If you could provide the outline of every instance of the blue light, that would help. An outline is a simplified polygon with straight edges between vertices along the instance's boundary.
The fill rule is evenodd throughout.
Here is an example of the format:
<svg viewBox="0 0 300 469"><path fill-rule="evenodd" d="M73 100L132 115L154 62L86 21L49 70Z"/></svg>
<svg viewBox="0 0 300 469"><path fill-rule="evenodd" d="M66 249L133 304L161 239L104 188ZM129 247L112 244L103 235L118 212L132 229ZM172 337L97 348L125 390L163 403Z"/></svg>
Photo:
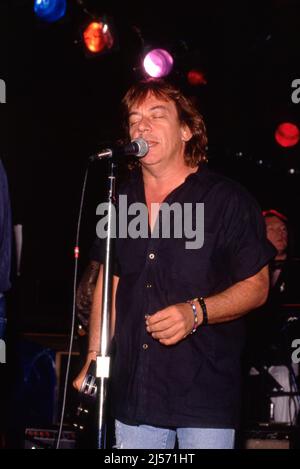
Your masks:
<svg viewBox="0 0 300 469"><path fill-rule="evenodd" d="M65 15L66 11L66 0L35 0L34 5L34 10L36 15L41 19L48 22L54 22L59 20Z"/></svg>

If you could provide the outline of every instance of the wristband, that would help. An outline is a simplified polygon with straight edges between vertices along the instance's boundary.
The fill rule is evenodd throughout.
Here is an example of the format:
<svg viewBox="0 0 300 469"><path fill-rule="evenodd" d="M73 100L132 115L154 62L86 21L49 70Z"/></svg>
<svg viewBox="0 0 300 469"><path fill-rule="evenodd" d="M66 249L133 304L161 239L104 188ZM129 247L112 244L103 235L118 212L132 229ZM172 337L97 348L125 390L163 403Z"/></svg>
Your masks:
<svg viewBox="0 0 300 469"><path fill-rule="evenodd" d="M205 301L203 297L199 297L198 300L202 310L203 315L203 319L201 324L202 326L206 326L208 323L208 318L206 305Z"/></svg>

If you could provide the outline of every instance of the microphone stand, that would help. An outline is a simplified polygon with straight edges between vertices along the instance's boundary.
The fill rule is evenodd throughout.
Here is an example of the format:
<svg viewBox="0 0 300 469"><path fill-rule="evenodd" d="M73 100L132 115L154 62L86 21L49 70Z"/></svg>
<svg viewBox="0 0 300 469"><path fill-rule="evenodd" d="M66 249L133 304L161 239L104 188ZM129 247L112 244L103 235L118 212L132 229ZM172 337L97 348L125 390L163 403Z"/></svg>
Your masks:
<svg viewBox="0 0 300 469"><path fill-rule="evenodd" d="M96 376L99 382L98 391L98 422L97 449L106 449L106 421L105 406L108 383L110 375L110 357L108 353L108 349L109 345L112 289L112 238L111 236L113 224L113 216L116 199L115 187L116 179L115 171L117 166L114 158L110 158L110 164L108 180L108 218L107 237L105 241L105 260L103 268L102 306L102 317L100 329L100 351L96 359Z"/></svg>

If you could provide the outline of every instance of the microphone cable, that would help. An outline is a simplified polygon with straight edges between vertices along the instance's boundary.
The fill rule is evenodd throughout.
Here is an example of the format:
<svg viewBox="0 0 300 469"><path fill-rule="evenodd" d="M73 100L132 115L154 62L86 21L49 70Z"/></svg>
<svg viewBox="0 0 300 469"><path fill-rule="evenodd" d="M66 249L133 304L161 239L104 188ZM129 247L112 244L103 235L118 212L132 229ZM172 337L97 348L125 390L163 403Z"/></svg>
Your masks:
<svg viewBox="0 0 300 469"><path fill-rule="evenodd" d="M83 205L86 191L87 177L88 177L89 165L86 168L82 187L80 204L77 222L76 233L75 245L74 252L74 267L73 290L72 311L72 315L71 332L69 342L68 357L66 369L64 386L62 406L61 410L59 428L57 438L55 444L55 449L59 449L62 432L63 425L65 413L65 409L67 397L67 391L70 369L71 359L74 341L74 334L76 314L76 294L77 288L78 266L78 261L80 252L79 245L80 229L83 209Z"/></svg>

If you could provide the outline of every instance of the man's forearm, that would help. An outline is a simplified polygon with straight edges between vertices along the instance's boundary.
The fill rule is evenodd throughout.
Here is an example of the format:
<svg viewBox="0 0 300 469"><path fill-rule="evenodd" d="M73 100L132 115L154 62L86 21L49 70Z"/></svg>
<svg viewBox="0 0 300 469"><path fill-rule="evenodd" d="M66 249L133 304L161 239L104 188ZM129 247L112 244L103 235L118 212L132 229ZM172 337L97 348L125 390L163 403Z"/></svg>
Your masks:
<svg viewBox="0 0 300 469"><path fill-rule="evenodd" d="M85 270L78 287L76 295L76 310L77 316L82 326L88 331L89 326L92 304L95 287L96 285L100 267L100 263L92 260L88 265Z"/></svg>
<svg viewBox="0 0 300 469"><path fill-rule="evenodd" d="M239 318L248 312L262 305L267 300L269 285L269 279L268 266L266 266L257 274L247 279L237 283L220 293L209 297L205 300L207 309L209 325L210 324L225 322ZM199 305L200 318L203 316Z"/></svg>
<svg viewBox="0 0 300 469"><path fill-rule="evenodd" d="M103 271L103 267L101 264L99 271L98 277L96 285L94 292L92 305L90 318L89 329L89 351L99 352L100 338L101 312L102 296L102 285Z"/></svg>
<svg viewBox="0 0 300 469"><path fill-rule="evenodd" d="M100 333L101 321L102 299L103 272L103 266L101 266L99 271L99 275L94 293L91 314L90 320L89 339L89 351L99 351L100 345ZM114 335L115 320L115 299L118 282L118 277L114 276L112 282L112 295L110 325L110 338Z"/></svg>

